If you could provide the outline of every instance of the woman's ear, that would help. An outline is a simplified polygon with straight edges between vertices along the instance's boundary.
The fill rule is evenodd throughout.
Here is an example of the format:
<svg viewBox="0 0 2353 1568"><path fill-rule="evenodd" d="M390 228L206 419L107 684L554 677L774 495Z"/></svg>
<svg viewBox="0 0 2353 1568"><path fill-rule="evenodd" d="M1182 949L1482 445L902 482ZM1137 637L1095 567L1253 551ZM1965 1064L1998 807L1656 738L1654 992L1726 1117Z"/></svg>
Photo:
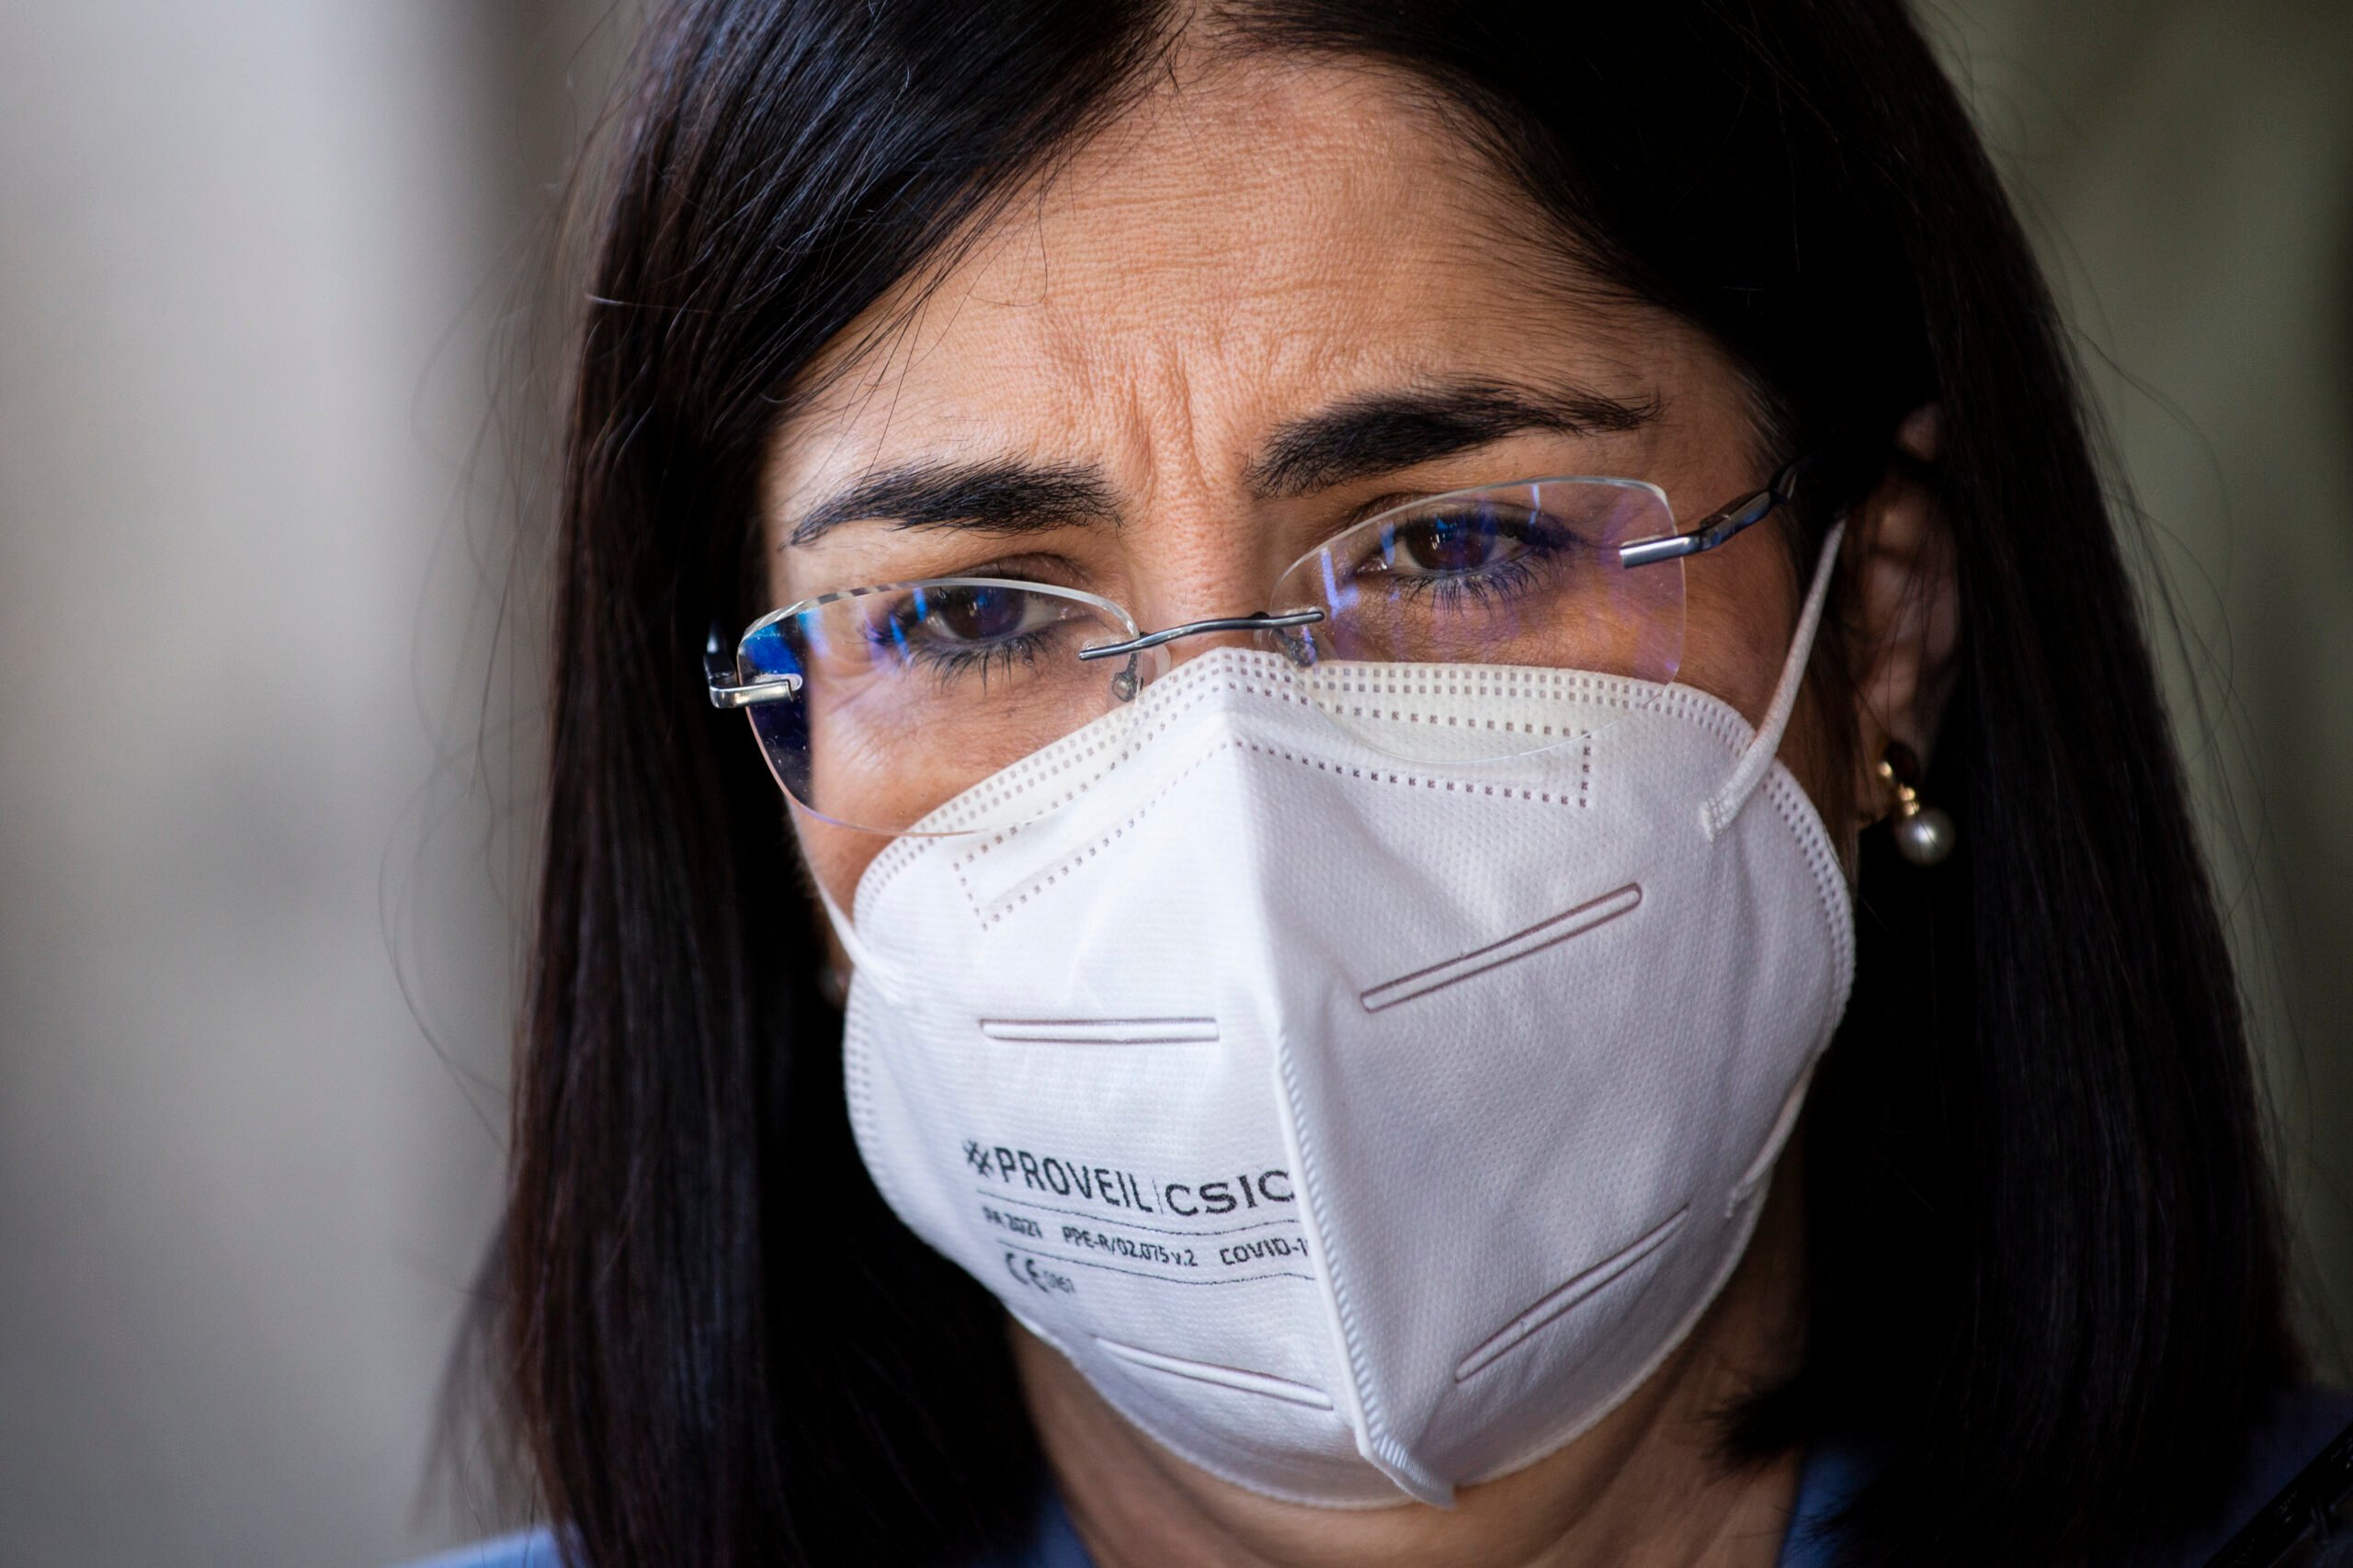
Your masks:
<svg viewBox="0 0 2353 1568"><path fill-rule="evenodd" d="M1957 670L1956 654L1961 632L1955 551L1936 481L1941 443L1941 410L1932 403L1909 415L1895 434L1896 454L1881 483L1850 514L1841 553L1850 590L1845 612L1847 644L1852 664L1859 818L1867 824L1885 816L1891 801L1876 768L1892 743L1901 743L1927 765Z"/></svg>

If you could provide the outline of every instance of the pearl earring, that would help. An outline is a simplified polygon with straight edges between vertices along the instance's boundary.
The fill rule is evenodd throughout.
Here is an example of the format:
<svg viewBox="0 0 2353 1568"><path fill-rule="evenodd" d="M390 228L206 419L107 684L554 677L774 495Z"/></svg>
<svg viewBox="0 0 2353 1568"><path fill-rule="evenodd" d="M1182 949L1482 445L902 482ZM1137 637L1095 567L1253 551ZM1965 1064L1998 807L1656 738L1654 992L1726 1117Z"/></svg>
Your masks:
<svg viewBox="0 0 2353 1568"><path fill-rule="evenodd" d="M1893 799L1890 824L1899 853L1909 862L1923 867L1940 863L1950 855L1957 834L1950 816L1939 808L1923 805L1915 792L1921 767L1911 748L1899 742L1890 744L1877 767L1878 775L1889 787Z"/></svg>

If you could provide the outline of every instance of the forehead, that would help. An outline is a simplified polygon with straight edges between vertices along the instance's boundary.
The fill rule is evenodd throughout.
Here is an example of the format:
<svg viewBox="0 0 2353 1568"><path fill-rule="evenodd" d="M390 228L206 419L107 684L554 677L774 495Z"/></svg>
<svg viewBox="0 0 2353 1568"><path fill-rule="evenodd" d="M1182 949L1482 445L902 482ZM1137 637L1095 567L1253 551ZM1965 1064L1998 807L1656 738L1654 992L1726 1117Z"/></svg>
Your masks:
<svg viewBox="0 0 2353 1568"><path fill-rule="evenodd" d="M1672 402L1707 352L1695 335L1664 312L1610 296L1578 271L1555 227L1495 173L1427 95L1380 71L1276 61L1219 66L1159 90L996 213L950 256L877 302L804 379L815 386L772 445L766 489L772 525L823 491L906 460L1006 455L1097 464L1129 492L1232 479L1268 425L1350 395L1449 378L1566 380L1631 398Z"/></svg>

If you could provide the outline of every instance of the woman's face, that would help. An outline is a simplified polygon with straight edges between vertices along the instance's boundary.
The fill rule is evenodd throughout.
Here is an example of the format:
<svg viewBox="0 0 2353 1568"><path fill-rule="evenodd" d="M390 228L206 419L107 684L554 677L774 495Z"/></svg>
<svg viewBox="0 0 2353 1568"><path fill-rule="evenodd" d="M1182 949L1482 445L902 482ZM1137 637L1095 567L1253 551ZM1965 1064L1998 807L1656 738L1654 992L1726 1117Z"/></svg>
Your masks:
<svg viewBox="0 0 2353 1568"><path fill-rule="evenodd" d="M1761 450L1747 388L1722 352L1677 318L1593 288L1562 255L1556 232L1394 81L1369 72L1290 64L1227 66L1159 92L1013 205L942 270L910 282L867 314L820 368L822 392L776 436L763 493L773 603L922 575L1013 574L1082 588L1122 603L1146 629L1263 608L1282 569L1370 505L1472 485L1560 473L1647 479L1664 489L1683 525L1760 484L1789 454ZM1688 562L1681 680L1723 698L1754 722L1767 706L1786 653L1802 590L1782 541L1760 528ZM855 515L810 528L879 474L966 469L1037 483L1048 499L1018 530ZM1841 839L1852 811L1819 703L1802 701L1782 753ZM844 908L883 837L820 827L795 813L813 869ZM1181 659L1214 640L1173 644Z"/></svg>

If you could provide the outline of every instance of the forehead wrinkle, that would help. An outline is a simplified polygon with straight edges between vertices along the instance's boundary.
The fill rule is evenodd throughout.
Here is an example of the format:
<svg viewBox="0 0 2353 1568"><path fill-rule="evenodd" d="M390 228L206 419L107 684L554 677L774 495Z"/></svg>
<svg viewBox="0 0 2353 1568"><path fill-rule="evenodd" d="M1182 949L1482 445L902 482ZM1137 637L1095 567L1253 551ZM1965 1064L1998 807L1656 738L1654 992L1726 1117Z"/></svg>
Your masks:
<svg viewBox="0 0 2353 1568"><path fill-rule="evenodd" d="M1226 468L1204 444L1214 437L1221 409L1201 407L1202 385L1214 403L1219 395L1218 376L1196 379L1190 346L1181 342L1163 344L1147 341L1116 400L1115 430L1105 432L1135 465L1133 486L1140 510L1154 510L1187 494L1196 497L1219 493ZM1225 390L1246 401L1251 392L1238 385Z"/></svg>
<svg viewBox="0 0 2353 1568"><path fill-rule="evenodd" d="M1302 360L1387 361L1393 371L1511 372L1492 355L1413 354L1415 347L1470 347L1480 318L1529 315L1529 304L1494 293L1516 280L1576 307L1574 324L1546 310L1531 338L1559 338L1546 360L1592 348L1594 289L1562 290L1555 231L1472 140L1436 117L1392 71L1276 61L1278 74L1242 81L1245 109L1265 103L1304 125L1306 139L1282 138L1284 170L1219 142L1215 96L1188 90L1152 94L1088 146L1052 165L927 267L843 352L866 367L860 394L832 409L830 452L812 452L802 437L818 435L819 415L781 432L774 472L831 468L860 444L881 465L938 352L965 353L954 339L980 309L1003 312L981 327L980 355L1017 353L1033 367L1001 377L1030 403L994 420L984 364L939 389L953 417L977 423L1048 460L1092 455L1052 450L1019 426L1091 425L1099 446L1106 383L1123 380L1109 347L1138 335L1169 345L1175 407L1132 381L1125 423L1152 437L1181 440L1198 472L1208 468L1200 353L1232 362L1243 385L1228 403L1310 406L1294 379ZM1447 223L1457 223L1488 275L1399 342L1378 309ZM1231 200L1227 177L1246 179L1265 198L1273 179L1302 177L1290 159L1304 160L1310 189L1285 207L1284 239L1265 244L1248 220L1267 217L1245 198ZM1459 177L1412 180L1414 212L1382 211L1407 143L1410 162L1433 163ZM1335 272L1301 236L1303 228L1340 241L1340 281L1363 271L1354 299L1333 296ZM1154 157L1154 131L1183 138L1186 152ZM1336 333L1367 326L1370 342L1333 342ZM1040 390L1050 381L1083 392L1070 401ZM1136 281L1136 242L1154 274ZM1334 302L1351 312L1346 324L1331 322ZM1341 79L1336 109L1325 83Z"/></svg>

